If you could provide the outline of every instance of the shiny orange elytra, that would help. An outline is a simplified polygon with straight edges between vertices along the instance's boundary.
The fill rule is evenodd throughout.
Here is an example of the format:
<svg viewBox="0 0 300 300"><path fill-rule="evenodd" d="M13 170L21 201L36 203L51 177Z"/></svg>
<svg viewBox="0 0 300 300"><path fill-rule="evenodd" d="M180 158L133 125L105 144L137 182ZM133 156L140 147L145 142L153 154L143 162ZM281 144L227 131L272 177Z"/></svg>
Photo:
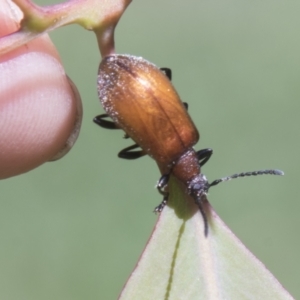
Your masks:
<svg viewBox="0 0 300 300"><path fill-rule="evenodd" d="M157 162L162 174L168 173L172 164L188 149L198 142L199 136L198 132L179 97L166 75L152 64L141 58L130 56L118 56L105 57L100 66L98 80L99 98L105 110L115 123L120 127L149 155Z"/></svg>
<svg viewBox="0 0 300 300"><path fill-rule="evenodd" d="M239 177L266 174L283 175L280 170L267 170L236 174L232 176L219 179L209 184L206 178L201 172L200 167L204 165L212 154L212 149L204 149L196 152L193 147L199 139L199 134L187 111L186 105L180 100L179 96L170 81L171 74L169 69L160 69L143 58L126 55L114 55L103 58L99 68L98 85L98 92L100 100L107 114L99 115L93 121L102 127L110 129L123 129L128 137L132 138L136 144L121 151L118 157L129 159L135 159L147 154L155 160L162 175L157 186L160 193L164 195L163 202L154 210L159 213L166 204L168 199L168 194L165 190L171 174L186 185L188 195L192 196L198 206L204 221L204 230L206 237L208 233L208 227L206 215L202 207L203 202L207 200L206 196L210 187L224 181ZM114 122L106 120L107 116L111 118ZM139 147L143 150L133 151Z"/></svg>

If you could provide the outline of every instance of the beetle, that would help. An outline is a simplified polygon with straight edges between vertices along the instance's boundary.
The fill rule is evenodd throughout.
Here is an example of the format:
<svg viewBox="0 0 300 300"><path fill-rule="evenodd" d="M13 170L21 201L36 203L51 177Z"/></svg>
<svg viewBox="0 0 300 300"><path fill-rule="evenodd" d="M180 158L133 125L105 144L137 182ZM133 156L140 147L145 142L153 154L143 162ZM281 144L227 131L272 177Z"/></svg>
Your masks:
<svg viewBox="0 0 300 300"><path fill-rule="evenodd" d="M171 82L171 70L167 68L160 69L153 64L142 58L128 55L112 55L103 58L100 64L97 82L99 98L106 113L94 118L94 122L103 128L112 129L124 129L126 138L131 138L135 144L120 151L118 155L120 158L133 159L148 155L156 161L162 175L157 184L157 189L163 196L163 201L155 208L154 212L161 212L168 200L168 193L166 189L171 174L185 184L187 192L195 201L202 215L204 223L204 235L208 236L208 224L206 215L202 204L206 201L209 188L221 182L240 177L266 174L283 175L283 171L275 170L266 170L242 173L219 179L209 183L206 177L201 172L201 168L211 157L213 150L209 148L197 151L192 147L199 141L199 133L187 111L187 104L182 102ZM109 116L113 121L106 120ZM135 150L140 147L140 150Z"/></svg>

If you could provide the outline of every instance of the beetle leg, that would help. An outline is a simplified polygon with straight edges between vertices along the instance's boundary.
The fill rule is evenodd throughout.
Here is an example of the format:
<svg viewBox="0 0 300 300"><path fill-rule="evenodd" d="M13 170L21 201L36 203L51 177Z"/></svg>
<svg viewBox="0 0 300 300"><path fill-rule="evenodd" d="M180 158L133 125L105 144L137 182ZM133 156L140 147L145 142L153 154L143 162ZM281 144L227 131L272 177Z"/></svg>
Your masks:
<svg viewBox="0 0 300 300"><path fill-rule="evenodd" d="M107 114L97 115L93 120L94 122L95 123L101 127L107 129L120 129L117 124L112 121L105 120L104 118L108 118L110 116ZM124 136L125 139L129 138L129 135L125 133Z"/></svg>
<svg viewBox="0 0 300 300"><path fill-rule="evenodd" d="M188 103L184 102L183 103L183 104L186 110L188 111Z"/></svg>
<svg viewBox="0 0 300 300"><path fill-rule="evenodd" d="M103 114L96 116L93 120L96 124L103 128L110 129L120 129L117 124L112 121L105 120L105 118L107 118L110 116L107 114Z"/></svg>
<svg viewBox="0 0 300 300"><path fill-rule="evenodd" d="M210 148L205 148L207 149L203 149L196 152L199 162L200 166L203 166L210 158L213 153L213 150Z"/></svg>
<svg viewBox="0 0 300 300"><path fill-rule="evenodd" d="M166 205L168 200L169 194L169 193L165 191L165 189L167 186L169 179L169 174L164 174L159 180L157 184L157 188L159 193L164 196L162 201L154 210L155 213L160 213Z"/></svg>
<svg viewBox="0 0 300 300"><path fill-rule="evenodd" d="M131 159L135 159L145 155L142 150L138 151L129 151L138 147L140 147L136 144L133 144L135 145L126 148L120 151L118 155L120 158ZM94 122L95 123L101 127L107 129L120 129L117 124L112 121L106 120L104 119L109 117L109 115L107 114L97 115L93 120ZM125 140L126 139L131 137L129 135L125 133L124 136Z"/></svg>
<svg viewBox="0 0 300 300"><path fill-rule="evenodd" d="M134 151L130 151L139 147L139 145L138 144L134 144L134 145L128 147L122 150L118 153L118 157L120 158L132 160L130 159L136 159L145 155L147 154L142 150Z"/></svg>
<svg viewBox="0 0 300 300"><path fill-rule="evenodd" d="M170 68L160 68L160 69L166 76L171 82L172 79L172 72Z"/></svg>

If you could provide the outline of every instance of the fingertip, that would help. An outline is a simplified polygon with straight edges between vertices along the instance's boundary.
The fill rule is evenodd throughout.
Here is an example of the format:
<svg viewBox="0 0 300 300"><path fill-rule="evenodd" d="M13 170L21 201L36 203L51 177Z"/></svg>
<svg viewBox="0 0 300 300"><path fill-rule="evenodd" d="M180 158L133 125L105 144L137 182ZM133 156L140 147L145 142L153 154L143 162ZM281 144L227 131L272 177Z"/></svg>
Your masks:
<svg viewBox="0 0 300 300"><path fill-rule="evenodd" d="M78 126L78 97L71 86L67 77L59 61L47 54L40 52L29 52L2 63L0 67L0 161L1 168L0 173L0 178L6 178L26 172L52 159L65 146L66 142L74 130L74 126Z"/></svg>

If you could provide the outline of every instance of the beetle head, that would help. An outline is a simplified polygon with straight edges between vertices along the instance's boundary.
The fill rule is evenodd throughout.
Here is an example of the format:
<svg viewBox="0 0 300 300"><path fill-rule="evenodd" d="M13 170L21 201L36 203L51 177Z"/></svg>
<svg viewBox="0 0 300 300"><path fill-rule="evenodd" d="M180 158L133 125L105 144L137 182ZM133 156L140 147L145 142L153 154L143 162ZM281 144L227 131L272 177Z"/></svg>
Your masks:
<svg viewBox="0 0 300 300"><path fill-rule="evenodd" d="M200 173L201 174L199 174L193 178L189 184L188 188L188 192L195 200L197 204L198 202L206 199L206 196L210 186L206 176Z"/></svg>

